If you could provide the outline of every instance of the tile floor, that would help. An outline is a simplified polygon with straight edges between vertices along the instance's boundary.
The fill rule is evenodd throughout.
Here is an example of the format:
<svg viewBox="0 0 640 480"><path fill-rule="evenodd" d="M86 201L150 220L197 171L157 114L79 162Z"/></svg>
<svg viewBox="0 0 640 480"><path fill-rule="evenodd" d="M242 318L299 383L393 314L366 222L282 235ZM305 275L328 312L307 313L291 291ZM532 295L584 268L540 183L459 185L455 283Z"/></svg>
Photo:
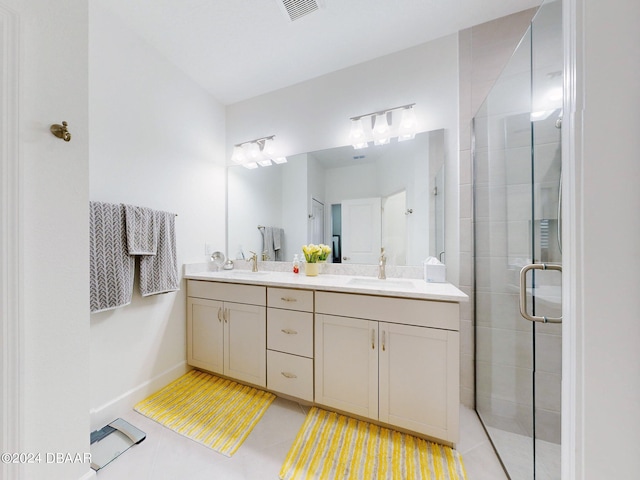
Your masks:
<svg viewBox="0 0 640 480"><path fill-rule="evenodd" d="M97 473L98 480L138 479L143 480L173 480L177 479L202 480L220 479L231 480L276 480L283 462L306 415L308 408L278 397L234 456L228 458L178 434L133 411L122 418L147 433L147 437L141 444L135 445ZM461 439L457 450L462 454L467 473L468 480L503 480L507 479L474 410L460 406Z"/></svg>

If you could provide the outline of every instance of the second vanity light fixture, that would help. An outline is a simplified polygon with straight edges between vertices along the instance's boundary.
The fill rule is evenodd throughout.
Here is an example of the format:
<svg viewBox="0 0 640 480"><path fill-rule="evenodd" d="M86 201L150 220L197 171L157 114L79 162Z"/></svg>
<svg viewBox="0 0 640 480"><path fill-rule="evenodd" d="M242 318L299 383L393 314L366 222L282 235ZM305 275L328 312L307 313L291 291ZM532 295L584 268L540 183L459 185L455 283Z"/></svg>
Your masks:
<svg viewBox="0 0 640 480"><path fill-rule="evenodd" d="M351 117L351 124L350 141L355 149L367 148L372 139L375 145L381 145L388 144L393 136L397 136L399 142L412 139L415 137L417 126L416 118L414 109L415 103L405 105L367 114ZM393 117L395 111L400 111L401 118L397 128L393 129ZM364 120L369 118L369 122Z"/></svg>
<svg viewBox="0 0 640 480"><path fill-rule="evenodd" d="M276 156L276 150L274 140L275 134L267 137L263 137L249 141L234 145L234 147L231 159L234 163L244 166L245 168L252 169L258 168L258 166L266 167L272 165L272 163L280 164L288 162L285 156Z"/></svg>

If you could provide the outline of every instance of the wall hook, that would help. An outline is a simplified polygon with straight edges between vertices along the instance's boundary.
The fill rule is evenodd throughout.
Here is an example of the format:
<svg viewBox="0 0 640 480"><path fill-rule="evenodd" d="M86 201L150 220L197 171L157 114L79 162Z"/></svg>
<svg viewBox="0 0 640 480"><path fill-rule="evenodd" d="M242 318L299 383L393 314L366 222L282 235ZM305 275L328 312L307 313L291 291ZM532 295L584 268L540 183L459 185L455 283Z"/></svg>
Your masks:
<svg viewBox="0 0 640 480"><path fill-rule="evenodd" d="M66 142L69 142L71 139L71 135L67 128L67 122L63 120L62 125L56 124L51 125L50 129L51 133L57 137L62 139Z"/></svg>

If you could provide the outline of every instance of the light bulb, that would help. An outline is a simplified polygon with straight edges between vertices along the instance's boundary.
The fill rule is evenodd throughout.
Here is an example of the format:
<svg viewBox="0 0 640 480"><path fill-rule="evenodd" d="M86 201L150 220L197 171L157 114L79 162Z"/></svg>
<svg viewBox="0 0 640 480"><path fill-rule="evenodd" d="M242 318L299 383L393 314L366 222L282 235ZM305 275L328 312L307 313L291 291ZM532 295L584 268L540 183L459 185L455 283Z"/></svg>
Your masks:
<svg viewBox="0 0 640 480"><path fill-rule="evenodd" d="M398 133L398 141L403 141L413 139L415 136L417 125L415 113L413 107L403 109L402 113L402 117L399 128Z"/></svg>
<svg viewBox="0 0 640 480"><path fill-rule="evenodd" d="M275 155L275 143L273 139L272 139L266 138L268 139L265 139L262 151L264 156L269 159L274 157Z"/></svg>
<svg viewBox="0 0 640 480"><path fill-rule="evenodd" d="M387 115L385 111L384 113L376 115L375 120L373 131L374 145L383 145L389 143L390 139L390 130L389 126L387 122Z"/></svg>
<svg viewBox="0 0 640 480"><path fill-rule="evenodd" d="M262 155L259 144L258 143L252 142L247 147L248 151L247 152L247 156L249 160L254 162L260 159L261 159Z"/></svg>
<svg viewBox="0 0 640 480"><path fill-rule="evenodd" d="M231 159L234 163L242 164L246 159L246 156L244 150L241 145L234 146L234 147Z"/></svg>
<svg viewBox="0 0 640 480"><path fill-rule="evenodd" d="M349 135L350 143L353 145L354 149L359 149L364 148L368 146L368 143L364 131L362 120L361 118L352 120L350 136Z"/></svg>

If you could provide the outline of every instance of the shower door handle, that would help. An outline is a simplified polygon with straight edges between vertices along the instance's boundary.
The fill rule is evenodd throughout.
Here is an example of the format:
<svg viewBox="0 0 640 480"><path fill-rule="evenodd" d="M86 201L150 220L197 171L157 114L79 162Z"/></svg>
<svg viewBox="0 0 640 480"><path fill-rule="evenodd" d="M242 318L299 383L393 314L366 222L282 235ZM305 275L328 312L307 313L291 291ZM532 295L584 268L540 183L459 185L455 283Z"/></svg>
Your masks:
<svg viewBox="0 0 640 480"><path fill-rule="evenodd" d="M520 299L519 303L521 316L527 320L532 322L551 323L562 323L562 317L549 317L530 315L527 311L527 297L526 274L531 270L553 270L562 272L562 265L533 264L530 264L523 267L520 272Z"/></svg>

